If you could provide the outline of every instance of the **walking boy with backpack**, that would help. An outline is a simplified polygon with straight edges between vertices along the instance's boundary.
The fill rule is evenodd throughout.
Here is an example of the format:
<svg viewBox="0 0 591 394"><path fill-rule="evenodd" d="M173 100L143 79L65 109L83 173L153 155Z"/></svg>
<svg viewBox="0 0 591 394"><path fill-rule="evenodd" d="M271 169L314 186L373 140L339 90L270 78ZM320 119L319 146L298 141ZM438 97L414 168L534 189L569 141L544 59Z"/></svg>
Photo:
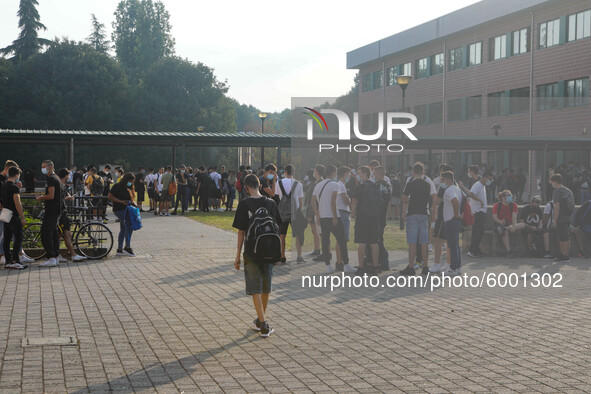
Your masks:
<svg viewBox="0 0 591 394"><path fill-rule="evenodd" d="M259 194L260 182L256 175L250 174L245 177L243 186L248 197L239 202L232 226L238 230L237 255L234 263L235 269L240 270L242 247L245 246L243 255L246 290L246 294L252 296L257 316L253 323L253 329L260 332L261 337L265 338L273 334L274 329L269 326L265 315L272 286L273 266L281 260L281 245L279 235L279 227L282 222L276 205L274 201Z"/></svg>

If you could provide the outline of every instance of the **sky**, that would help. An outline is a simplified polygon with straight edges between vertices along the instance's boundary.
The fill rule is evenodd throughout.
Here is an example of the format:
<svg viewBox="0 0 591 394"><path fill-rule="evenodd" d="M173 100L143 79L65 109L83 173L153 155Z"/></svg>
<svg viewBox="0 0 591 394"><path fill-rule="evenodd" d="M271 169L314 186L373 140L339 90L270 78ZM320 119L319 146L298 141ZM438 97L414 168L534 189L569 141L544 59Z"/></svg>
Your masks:
<svg viewBox="0 0 591 394"><path fill-rule="evenodd" d="M351 88L356 71L346 69L346 53L355 49L477 2L473 0L458 0L446 1L436 0L405 2L401 0L325 1L302 0L296 3L265 0L250 2L230 0L222 1L163 0L170 16L177 55L195 62L199 61L214 69L219 80L227 80L230 87L228 94L242 103L249 104L269 113L290 107L292 97L334 97L344 94ZM110 37L116 7L120 0L38 0L41 20L48 30L39 34L43 38L66 37L73 40L84 40L90 33L92 12L105 26ZM0 47L6 47L19 35L17 13L19 0L0 0Z"/></svg>

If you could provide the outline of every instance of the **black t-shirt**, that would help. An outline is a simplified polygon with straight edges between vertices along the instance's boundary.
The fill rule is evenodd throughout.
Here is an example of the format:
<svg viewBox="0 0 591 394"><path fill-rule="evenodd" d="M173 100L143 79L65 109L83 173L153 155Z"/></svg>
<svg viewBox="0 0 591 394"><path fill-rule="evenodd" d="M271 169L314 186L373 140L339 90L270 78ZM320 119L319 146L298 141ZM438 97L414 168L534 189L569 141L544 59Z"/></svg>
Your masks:
<svg viewBox="0 0 591 394"><path fill-rule="evenodd" d="M127 185L122 182L118 182L111 188L110 193L118 199L121 200L127 201L131 200L131 196L130 191L127 187ZM113 211L115 212L123 210L127 207L126 206L117 202L113 202Z"/></svg>
<svg viewBox="0 0 591 394"><path fill-rule="evenodd" d="M378 216L382 213L380 210L379 203L381 199L381 195L379 187L375 183L370 180L367 180L357 186L353 194L353 198L357 200L356 211L356 217L370 217L374 218Z"/></svg>
<svg viewBox="0 0 591 394"><path fill-rule="evenodd" d="M524 220L526 224L531 225L537 227L540 222L542 218L543 212L540 207L535 207L531 205L527 205L520 211L519 219Z"/></svg>
<svg viewBox="0 0 591 394"><path fill-rule="evenodd" d="M437 195L437 196L440 200L440 202L438 206L438 210L437 215L439 219L440 217L442 221L443 217L443 197L445 193L446 189L441 187L440 186Z"/></svg>
<svg viewBox="0 0 591 394"><path fill-rule="evenodd" d="M13 212L13 216L18 216L18 212L16 211L16 207L14 201L14 195L20 193L19 187L13 183L9 181L5 181L1 191L1 201L3 208L7 208Z"/></svg>
<svg viewBox="0 0 591 394"><path fill-rule="evenodd" d="M185 172L185 174L179 172L179 173L176 174L176 180L179 185L187 183L187 180L188 176Z"/></svg>
<svg viewBox="0 0 591 394"><path fill-rule="evenodd" d="M271 214L275 219L278 225L282 223L281 218L278 211L277 206L273 200L263 196L259 198L253 198L249 197L239 202L235 215L234 220L232 226L237 229L241 231L248 231L249 219L250 219L249 210L245 200L249 199L254 200L254 204L257 209L266 205L269 209Z"/></svg>
<svg viewBox="0 0 591 394"><path fill-rule="evenodd" d="M48 213L58 214L61 213L62 200L61 191L61 182L56 174L52 174L47 176L46 181L46 194L50 193L49 192L49 187L54 187L54 198L50 200L45 200L45 212Z"/></svg>
<svg viewBox="0 0 591 394"><path fill-rule="evenodd" d="M410 197L407 215L417 214L422 215L428 215L428 211L427 209L430 199L430 184L422 179L412 178L406 185L403 194Z"/></svg>
<svg viewBox="0 0 591 394"><path fill-rule="evenodd" d="M145 188L145 184L144 182L145 176L143 173L139 172L135 175L135 180L134 182L136 191L137 190L142 190Z"/></svg>
<svg viewBox="0 0 591 394"><path fill-rule="evenodd" d="M2 174L0 174L0 192L5 182L7 181L7 177Z"/></svg>

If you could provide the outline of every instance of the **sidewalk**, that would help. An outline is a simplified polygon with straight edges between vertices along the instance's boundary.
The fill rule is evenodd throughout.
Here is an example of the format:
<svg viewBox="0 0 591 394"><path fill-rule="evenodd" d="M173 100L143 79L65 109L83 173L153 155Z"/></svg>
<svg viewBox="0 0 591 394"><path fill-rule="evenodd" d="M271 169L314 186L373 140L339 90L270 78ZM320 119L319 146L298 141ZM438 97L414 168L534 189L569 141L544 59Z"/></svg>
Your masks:
<svg viewBox="0 0 591 394"><path fill-rule="evenodd" d="M236 235L181 217L157 217L146 215L143 229L133 235L133 246L138 258L123 257L43 269L35 264L27 271L0 270L0 392L121 392L276 392L357 392L513 392L588 392L591 388L591 375L587 372L591 361L591 309L590 260L574 259L568 266L541 259L464 259L464 273L478 276L487 273L562 274L561 288L445 288L431 291L427 288L368 288L350 289L302 288L302 275L320 275L325 272L321 263L292 264L276 268L268 316L277 333L265 340L249 328L255 315L251 300L244 295L243 271L233 270ZM22 346L23 338L77 337L80 346ZM393 270L382 274L383 278L403 267L407 255L402 252L393 252L390 259ZM111 223L116 238L119 226Z"/></svg>

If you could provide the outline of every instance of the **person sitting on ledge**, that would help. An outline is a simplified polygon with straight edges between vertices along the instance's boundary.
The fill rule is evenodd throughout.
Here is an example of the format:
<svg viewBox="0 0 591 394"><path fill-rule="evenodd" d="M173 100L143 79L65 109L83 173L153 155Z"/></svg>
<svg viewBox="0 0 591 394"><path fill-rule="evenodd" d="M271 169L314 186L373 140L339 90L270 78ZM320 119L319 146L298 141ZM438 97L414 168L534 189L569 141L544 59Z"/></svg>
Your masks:
<svg viewBox="0 0 591 394"><path fill-rule="evenodd" d="M502 235L502 241L506 249L508 258L513 258L513 254L511 250L509 235L509 230L511 226L517 224L517 218L518 208L517 204L513 201L513 197L511 191L505 190L498 194L498 202L493 207L493 215L492 217L495 224L495 232Z"/></svg>
<svg viewBox="0 0 591 394"><path fill-rule="evenodd" d="M519 215L519 224L509 226L509 232L523 231L526 237L527 245L530 257L541 257L539 252L541 249L542 220L543 214L540 204L542 200L540 196L537 195L532 198L531 202L522 209Z"/></svg>

